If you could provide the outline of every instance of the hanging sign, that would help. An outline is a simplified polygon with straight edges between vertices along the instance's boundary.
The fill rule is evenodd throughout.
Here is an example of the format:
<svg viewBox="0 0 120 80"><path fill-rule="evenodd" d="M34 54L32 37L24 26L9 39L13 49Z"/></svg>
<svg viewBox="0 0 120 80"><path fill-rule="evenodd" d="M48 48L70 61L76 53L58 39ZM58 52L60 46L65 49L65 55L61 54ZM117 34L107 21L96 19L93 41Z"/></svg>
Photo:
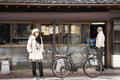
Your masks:
<svg viewBox="0 0 120 80"><path fill-rule="evenodd" d="M69 26L65 25L65 33L68 33L68 27Z"/></svg>
<svg viewBox="0 0 120 80"><path fill-rule="evenodd" d="M49 30L50 34L53 34L53 26L51 25Z"/></svg>
<svg viewBox="0 0 120 80"><path fill-rule="evenodd" d="M44 33L45 31L45 26L41 26L41 32Z"/></svg>
<svg viewBox="0 0 120 80"><path fill-rule="evenodd" d="M58 34L59 32L59 27L57 25L55 28L55 33Z"/></svg>
<svg viewBox="0 0 120 80"><path fill-rule="evenodd" d="M45 27L45 30L44 35L50 35L49 28L50 27Z"/></svg>
<svg viewBox="0 0 120 80"><path fill-rule="evenodd" d="M78 34L79 36L80 32L80 27L78 25L76 28L76 34Z"/></svg>
<svg viewBox="0 0 120 80"><path fill-rule="evenodd" d="M71 25L71 34L75 34L76 32L76 25Z"/></svg>

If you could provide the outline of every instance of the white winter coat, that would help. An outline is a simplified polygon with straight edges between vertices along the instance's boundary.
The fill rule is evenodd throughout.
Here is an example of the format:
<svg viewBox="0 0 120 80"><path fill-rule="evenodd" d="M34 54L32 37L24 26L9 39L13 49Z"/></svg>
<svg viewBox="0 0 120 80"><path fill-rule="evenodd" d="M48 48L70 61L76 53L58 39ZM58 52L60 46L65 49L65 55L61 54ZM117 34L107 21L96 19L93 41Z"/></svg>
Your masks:
<svg viewBox="0 0 120 80"><path fill-rule="evenodd" d="M103 31L100 31L97 36L96 41L96 47L100 48L105 46L104 41L105 43L105 37Z"/></svg>
<svg viewBox="0 0 120 80"><path fill-rule="evenodd" d="M31 35L28 40L27 46L27 50L29 54L29 59L32 60L39 60L43 59L42 51L43 52L44 51L43 48L43 42L42 37L40 37L41 39L41 44L38 43L35 39L36 39L35 36Z"/></svg>

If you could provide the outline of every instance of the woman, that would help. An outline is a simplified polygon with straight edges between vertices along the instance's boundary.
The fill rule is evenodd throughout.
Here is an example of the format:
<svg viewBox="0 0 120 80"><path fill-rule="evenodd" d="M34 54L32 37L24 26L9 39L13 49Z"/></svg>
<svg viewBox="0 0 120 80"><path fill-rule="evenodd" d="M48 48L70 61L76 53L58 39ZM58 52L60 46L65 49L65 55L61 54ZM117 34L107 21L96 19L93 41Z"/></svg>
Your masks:
<svg viewBox="0 0 120 80"><path fill-rule="evenodd" d="M27 50L29 54L29 59L31 63L32 68L33 80L37 80L36 65L37 62L38 64L38 66L40 75L40 79L44 79L43 70L43 65L42 60L43 62L43 57L42 52L44 51L43 48L43 42L42 38L39 33L40 32L39 29L36 28L31 31L32 35L29 37L27 45Z"/></svg>

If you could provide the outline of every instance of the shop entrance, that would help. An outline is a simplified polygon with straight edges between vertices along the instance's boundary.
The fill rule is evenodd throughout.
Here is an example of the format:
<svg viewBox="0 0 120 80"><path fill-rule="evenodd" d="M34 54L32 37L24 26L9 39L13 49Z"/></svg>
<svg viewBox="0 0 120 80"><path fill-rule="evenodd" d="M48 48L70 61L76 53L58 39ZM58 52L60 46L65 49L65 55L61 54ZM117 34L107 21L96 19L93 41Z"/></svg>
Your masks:
<svg viewBox="0 0 120 80"><path fill-rule="evenodd" d="M104 35L105 33L105 24L91 24L90 27L90 38L96 38L97 36L97 29L98 27L102 27L103 29Z"/></svg>
<svg viewBox="0 0 120 80"><path fill-rule="evenodd" d="M94 42L96 39L98 32L97 34L97 29L98 27L102 27L104 35L107 36L105 35L106 33L105 31L106 29L105 25L106 27L105 22L100 23L102 22L99 22L95 23L91 23L90 28L90 39L94 41L91 41L94 43L90 43L90 45L93 49L96 45L96 43ZM104 62L105 64L105 58L106 54L104 52L103 59L103 63L105 66ZM105 44L106 44L106 43L105 42Z"/></svg>

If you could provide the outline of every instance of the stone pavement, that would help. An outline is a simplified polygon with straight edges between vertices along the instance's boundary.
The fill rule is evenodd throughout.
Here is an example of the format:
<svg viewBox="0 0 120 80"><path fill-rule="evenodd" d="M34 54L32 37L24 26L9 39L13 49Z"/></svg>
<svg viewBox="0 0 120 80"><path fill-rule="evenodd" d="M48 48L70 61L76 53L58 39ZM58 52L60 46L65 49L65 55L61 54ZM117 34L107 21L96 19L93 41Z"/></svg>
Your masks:
<svg viewBox="0 0 120 80"><path fill-rule="evenodd" d="M51 69L44 69L45 80L120 80L120 69L105 69L105 71L103 71L101 75L99 77L95 78L90 78L85 75L82 69L80 69L76 72L70 73L71 74L67 77L62 79L54 76ZM31 69L26 69L28 70L13 70L12 69L11 74L5 75L1 75L0 73L0 80L32 80L32 76ZM38 74L38 69L37 72Z"/></svg>
<svg viewBox="0 0 120 80"><path fill-rule="evenodd" d="M120 80L120 75L118 76L100 76L96 78L90 78L86 76L77 76L73 77L75 76L71 77L70 76L62 79L61 78L53 77L47 77L43 80ZM1 80L34 80L31 78L13 78L11 79L0 79Z"/></svg>

